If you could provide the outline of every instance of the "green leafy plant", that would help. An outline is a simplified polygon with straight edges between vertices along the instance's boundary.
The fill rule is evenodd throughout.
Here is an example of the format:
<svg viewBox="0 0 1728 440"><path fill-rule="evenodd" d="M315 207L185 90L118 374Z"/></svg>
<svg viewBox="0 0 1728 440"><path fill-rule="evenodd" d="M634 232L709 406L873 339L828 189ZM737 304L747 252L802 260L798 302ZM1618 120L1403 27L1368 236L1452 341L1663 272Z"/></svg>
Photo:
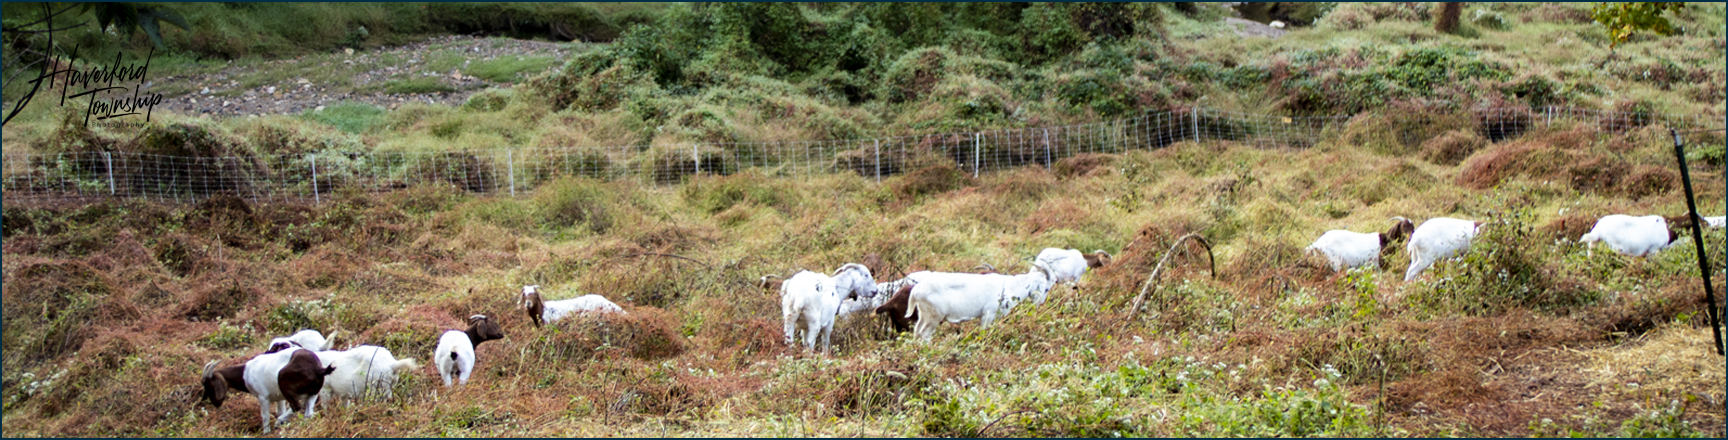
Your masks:
<svg viewBox="0 0 1728 440"><path fill-rule="evenodd" d="M1679 2L1606 2L1595 5L1591 11L1592 16L1597 22L1606 26L1611 38L1610 43L1611 47L1628 40L1635 31L1644 30L1667 36L1672 32L1671 22L1661 14L1666 11L1679 11L1685 7L1685 3Z"/></svg>

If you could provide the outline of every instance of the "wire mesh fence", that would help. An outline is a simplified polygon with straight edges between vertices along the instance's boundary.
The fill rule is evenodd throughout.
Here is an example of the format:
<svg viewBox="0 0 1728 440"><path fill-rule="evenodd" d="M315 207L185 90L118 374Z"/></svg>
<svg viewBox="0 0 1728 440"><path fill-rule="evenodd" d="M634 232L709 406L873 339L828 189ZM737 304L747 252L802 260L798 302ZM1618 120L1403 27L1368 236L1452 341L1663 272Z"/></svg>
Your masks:
<svg viewBox="0 0 1728 440"><path fill-rule="evenodd" d="M108 198L135 198L167 202L191 202L217 194L229 194L255 201L321 201L338 191L382 192L423 184L445 184L473 193L514 195L528 193L543 182L571 175L610 180L634 180L657 185L675 184L697 174L727 175L753 168L774 176L798 177L830 173L852 173L878 181L927 166L949 164L973 176L1028 166L1049 167L1063 159L1089 153L1119 154L1132 150L1158 149L1180 142L1228 141L1260 148L1305 148L1353 131L1382 130L1411 146L1448 129L1471 130L1491 143L1514 139L1529 130L1566 123L1581 124L1609 134L1658 125L1696 133L1687 137L1688 145L1722 145L1722 134L1696 132L1724 127L1721 118L1693 115L1666 115L1552 107L1483 109L1425 119L1421 114L1369 113L1349 116L1297 117L1243 113L1194 108L1089 124L830 141L656 145L560 149L506 149L430 152L315 153L299 155L231 157L184 157L118 152L82 152L4 155L0 186L5 202L98 200ZM1406 121L1422 130L1400 130L1397 125L1372 124L1390 118Z"/></svg>

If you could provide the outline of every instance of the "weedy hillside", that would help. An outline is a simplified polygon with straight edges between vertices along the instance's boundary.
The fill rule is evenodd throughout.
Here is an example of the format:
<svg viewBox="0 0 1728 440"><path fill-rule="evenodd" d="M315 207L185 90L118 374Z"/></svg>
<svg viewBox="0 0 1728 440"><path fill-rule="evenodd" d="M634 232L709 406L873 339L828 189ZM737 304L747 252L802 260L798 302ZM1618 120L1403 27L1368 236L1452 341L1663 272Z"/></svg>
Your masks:
<svg viewBox="0 0 1728 440"><path fill-rule="evenodd" d="M1429 3L1288 6L1275 12L1295 25L1276 39L1237 36L1231 11L1211 4L675 4L601 13L607 23L635 23L617 34L560 44L553 66L516 82L521 64L477 87L377 92L386 95L467 95L460 105L354 103L235 119L168 110L142 128L74 124L77 107L28 107L4 132L6 152L167 151L216 156L816 140L1089 122L1196 106L1279 116L1348 115L1311 146L1179 141L1159 149L1088 155L975 177L944 163L885 176L880 183L847 170L806 175L761 168L661 183L568 177L542 182L513 197L430 183L373 193L346 188L318 203L258 202L218 193L184 205L135 200L4 204L4 430L8 436L257 436L258 402L238 395L218 409L199 403L201 366L212 360L235 366L296 329L340 330L339 344L377 344L425 366L396 383L392 400L337 404L276 429L283 436L1724 436L1724 361L1714 353L1691 235L1643 259L1577 243L1607 213L1681 215L1686 205L1664 115L1723 115L1723 7L1699 4L1669 15L1679 32L1610 45L1583 5L1471 4L1461 31L1435 33ZM982 263L1020 274L1043 247L1108 250L1114 261L988 327L946 324L929 344L894 334L878 316L856 316L837 325L833 355L810 355L782 344L779 295L755 286L762 275L831 270L877 253L879 282L920 270L965 271ZM1402 243L1375 267L1336 273L1302 249L1327 230L1381 231L1393 216L1482 220L1470 251L1405 283ZM193 96L216 71L234 100L318 66L351 56L320 40L278 48L301 59L202 61L200 45L175 46L164 85ZM439 335L479 312L494 318L506 336L477 348L478 365L467 386L445 389L430 359ZM1723 133L1687 133L1690 174L1703 215L1724 213ZM551 300L600 293L630 313L574 318L537 329L514 301L527 283ZM1472 109L1547 105L1628 112L1625 120L1566 118L1503 133ZM1723 229L1703 230L1721 302ZM450 58L472 46L433 45L421 60ZM1175 242L1193 232L1206 242Z"/></svg>

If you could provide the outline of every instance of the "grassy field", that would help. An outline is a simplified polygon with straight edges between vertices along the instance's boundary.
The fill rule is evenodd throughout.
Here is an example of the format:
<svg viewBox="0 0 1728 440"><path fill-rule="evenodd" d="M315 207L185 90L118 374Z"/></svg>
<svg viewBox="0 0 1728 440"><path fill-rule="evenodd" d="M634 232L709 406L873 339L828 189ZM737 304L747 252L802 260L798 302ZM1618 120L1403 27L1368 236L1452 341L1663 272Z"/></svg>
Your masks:
<svg viewBox="0 0 1728 440"><path fill-rule="evenodd" d="M674 144L686 142L813 140L1086 122L1189 105L1296 116L1370 111L1305 148L1182 141L1157 150L1091 155L973 178L944 165L874 180L851 173L787 178L756 169L662 185L565 177L514 198L476 195L449 186L422 185L381 193L347 192L315 204L255 203L221 195L188 206L123 201L4 206L4 430L7 436L250 436L259 433L256 401L236 395L221 409L198 403L200 366L243 362L270 339L304 328L341 332L340 344L377 344L427 365L397 383L394 400L339 404L277 429L286 436L1724 436L1724 361L1713 353L1691 235L1655 256L1634 259L1576 243L1599 215L1679 215L1686 207L1665 125L1641 119L1630 128L1564 119L1490 143L1467 110L1487 106L1550 106L1722 116L1722 7L1702 4L1674 17L1681 32L1607 48L1605 34L1573 5L1473 4L1459 35L1434 33L1424 4L1345 4L1277 39L1234 38L1215 9L1096 6L925 5L937 19L864 5L673 5L641 12L644 25L601 44L559 43L566 53L463 72L494 83L459 105L345 103L293 114L226 119L167 112L145 128L66 125L68 110L33 106L4 130L5 152L156 151L164 133L204 132L188 150L213 155ZM893 335L876 316L840 322L832 356L804 354L781 344L779 296L753 285L760 275L831 269L879 253L881 282L918 270L960 271L985 263L1015 274L1043 247L1109 250L1117 258L1039 305L1022 305L992 327L945 325L929 345ZM1377 267L1334 274L1301 250L1327 229L1383 230L1392 216L1465 218L1486 222L1470 252L1405 283L1402 245ZM347 54L309 43L300 59L197 60L199 49L182 47L177 76L233 74L250 89L309 75ZM496 317L507 337L481 346L469 386L444 389L430 359L438 335L476 312ZM550 300L597 292L622 305L629 315L576 318L537 330L513 303L523 284L538 284ZM1691 134L1692 177L1704 215L1723 214L1722 133ZM390 75L363 85L383 94L435 93L453 84ZM1177 237L1198 231L1212 246L1184 246L1157 280L1146 279ZM1722 302L1723 229L1704 231ZM778 35L736 34L739 17L758 17ZM438 45L421 60L454 65L461 57ZM1144 291L1148 306L1134 314L1128 304ZM1100 21L1095 7L1133 23Z"/></svg>

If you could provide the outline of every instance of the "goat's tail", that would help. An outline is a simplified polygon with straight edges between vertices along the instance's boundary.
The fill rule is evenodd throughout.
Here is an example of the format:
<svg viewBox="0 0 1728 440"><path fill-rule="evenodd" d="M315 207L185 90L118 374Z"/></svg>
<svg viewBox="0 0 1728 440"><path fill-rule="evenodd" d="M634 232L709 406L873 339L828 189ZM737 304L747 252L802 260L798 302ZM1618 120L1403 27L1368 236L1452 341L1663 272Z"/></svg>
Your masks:
<svg viewBox="0 0 1728 440"><path fill-rule="evenodd" d="M401 359L396 361L391 367L392 372L403 373L418 369L419 367L418 363L410 358L408 359Z"/></svg>

